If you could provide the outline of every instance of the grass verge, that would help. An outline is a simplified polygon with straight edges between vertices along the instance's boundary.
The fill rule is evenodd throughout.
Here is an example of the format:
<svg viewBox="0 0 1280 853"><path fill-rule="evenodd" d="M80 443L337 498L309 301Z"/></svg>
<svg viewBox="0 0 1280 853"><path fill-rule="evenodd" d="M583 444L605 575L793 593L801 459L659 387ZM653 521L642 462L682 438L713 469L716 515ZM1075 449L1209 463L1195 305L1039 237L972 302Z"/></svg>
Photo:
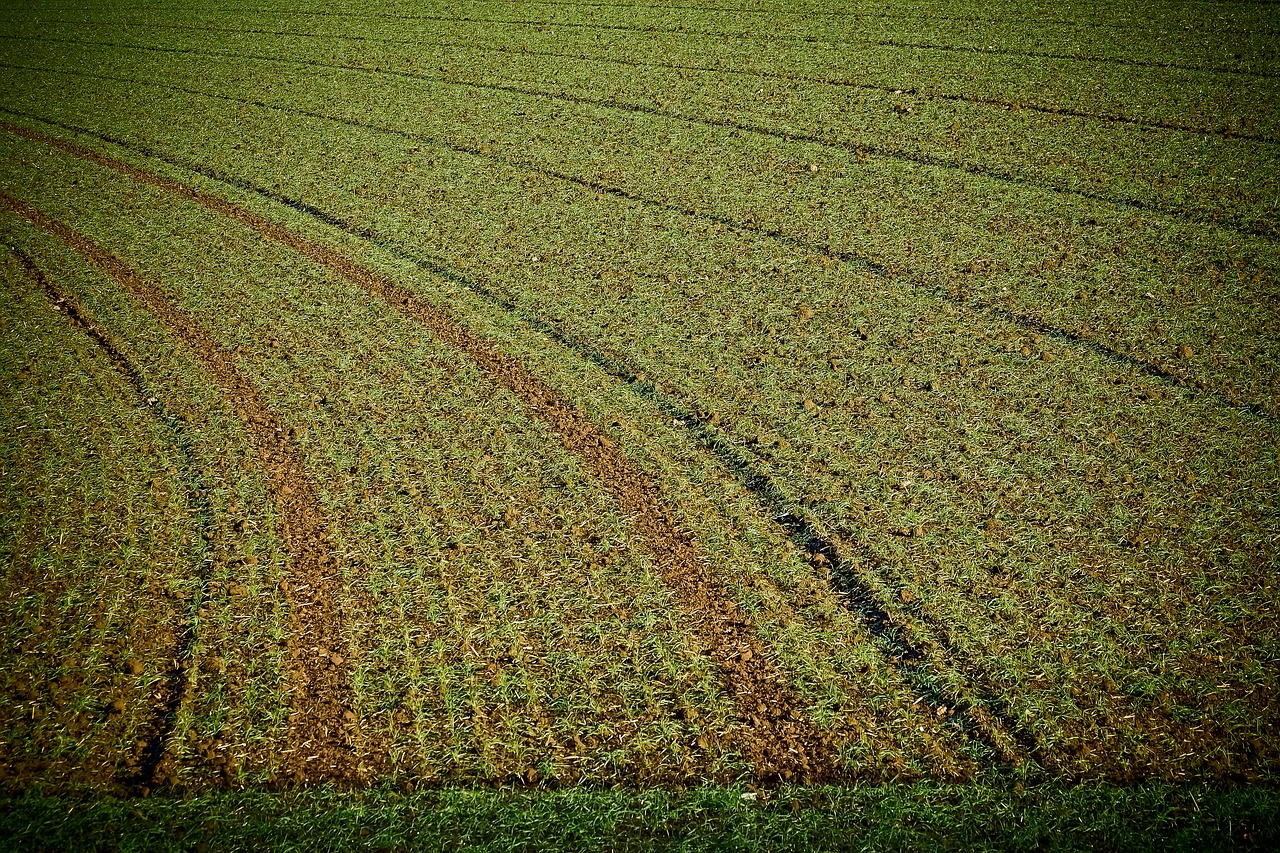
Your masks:
<svg viewBox="0 0 1280 853"><path fill-rule="evenodd" d="M1002 784L949 785L929 782L901 786L785 787L765 795L738 788L704 787L686 791L571 789L522 793L460 789L406 793L389 787L344 794L325 787L299 793L219 792L184 798L157 797L130 800L48 797L35 792L0 800L0 845L12 850L212 850L260 848L278 850L676 850L1117 849L1273 849L1280 840L1280 793L1272 789L1153 785L1126 788L1107 785L1012 787Z"/></svg>

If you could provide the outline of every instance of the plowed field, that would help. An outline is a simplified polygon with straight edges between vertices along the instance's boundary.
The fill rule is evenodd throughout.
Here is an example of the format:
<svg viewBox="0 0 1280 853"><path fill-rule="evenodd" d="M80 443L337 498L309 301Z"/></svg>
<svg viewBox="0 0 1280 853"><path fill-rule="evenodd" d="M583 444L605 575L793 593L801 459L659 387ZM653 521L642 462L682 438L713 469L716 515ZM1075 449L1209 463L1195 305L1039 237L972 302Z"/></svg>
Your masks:
<svg viewBox="0 0 1280 853"><path fill-rule="evenodd" d="M216 792L727 789L767 799L895 782L1070 788L1082 783L1273 789L1280 759L1280 14L1267 3L672 3L504 2L80 4L23 0L0 11L0 781L7 797L213 796ZM1256 842L1267 829L1243 817L1224 837Z"/></svg>

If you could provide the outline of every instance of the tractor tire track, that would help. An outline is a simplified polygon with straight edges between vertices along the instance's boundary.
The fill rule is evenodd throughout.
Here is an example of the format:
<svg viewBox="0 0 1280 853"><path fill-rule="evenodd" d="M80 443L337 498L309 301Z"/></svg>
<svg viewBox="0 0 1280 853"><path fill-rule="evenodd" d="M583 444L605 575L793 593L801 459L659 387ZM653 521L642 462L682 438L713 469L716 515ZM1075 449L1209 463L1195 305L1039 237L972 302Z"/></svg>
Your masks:
<svg viewBox="0 0 1280 853"><path fill-rule="evenodd" d="M809 719L781 673L771 661L749 617L724 592L724 580L665 501L656 482L633 463L580 410L494 345L472 335L443 309L425 303L407 289L361 267L341 255L233 203L74 144L15 126L0 125L0 129L40 142L201 205L282 244L335 273L425 327L440 340L468 356L496 382L520 397L533 416L549 426L567 450L584 459L617 501L652 558L657 572L674 592L707 656L716 664L726 691L736 699L743 723L734 740L752 766L755 778L762 782L830 780L841 776L834 745ZM286 435L250 387L202 332L157 293L155 310L172 316L173 327L191 335L217 362L219 377L236 399L248 400L249 420L258 428L267 452L273 454L271 470L281 472L279 489L288 503L291 493L313 501L295 452L282 446ZM142 293L154 292L118 261L22 203L0 196L2 202L68 241ZM291 541L304 550L301 556L326 568L331 557L321 551L323 532L319 518L297 517ZM326 624L301 627L328 630L328 648L336 648L335 631ZM335 609L329 601L321 601L326 611Z"/></svg>
<svg viewBox="0 0 1280 853"><path fill-rule="evenodd" d="M602 370L678 424L746 488L816 566L830 568L828 575L843 607L858 615L887 662L900 672L920 695L934 705L946 705L959 711L953 722L965 735L979 739L985 749L1006 763L1021 763L1015 744L1028 754L1036 754L1037 745L1019 732L996 695L953 696L937 686L921 646L903 633L902 625L874 592L869 582L847 566L832 543L822 538L804 518L796 503L759 467L756 455L729 440L705 415L681 403L678 396L662 391L654 381L639 379L641 371L515 303L512 299L442 263L413 254L369 229L355 225L325 211L243 181L223 177L208 169L162 157L159 153L106 138L102 139L280 204L380 248L423 271L461 285ZM30 131L0 123L0 129L26 133ZM93 133L63 125L67 131ZM53 145L67 144L49 137Z"/></svg>
<svg viewBox="0 0 1280 853"><path fill-rule="evenodd" d="M43 290L57 310L92 340L131 387L140 402L164 428L178 457L182 485L187 505L197 523L195 575L199 590L186 617L178 621L171 668L164 675L156 710L144 730L148 731L138 757L137 772L123 781L125 788L135 794L144 793L176 781L171 771L162 770L179 711L190 698L190 682L185 674L191 662L191 648L195 638L195 611L208 595L209 572L212 558L206 540L215 527L207 490L202 484L193 448L183 420L169 412L161 401L151 394L143 374L118 347L107 332L65 291L48 277L23 250L9 247L31 280Z"/></svg>
<svg viewBox="0 0 1280 853"><path fill-rule="evenodd" d="M316 60L112 42L0 35L11 40L62 43L284 64L427 81L441 84L563 102L649 116L693 125L749 133L790 143L803 142L856 155L910 163L946 171L957 171L993 181L1161 216L1194 225L1222 228L1246 236L1280 241L1280 225L1258 225L1244 217L1223 217L1142 200L1068 188L977 163L954 160L906 150L827 139L813 133L783 131L763 125L686 115L659 108L608 98L603 99L512 84L461 80L423 73L329 63ZM151 82L71 70L0 63L0 67L103 79L170 89L188 94L230 100L404 135L408 132L374 126L288 107Z"/></svg>
<svg viewBox="0 0 1280 853"><path fill-rule="evenodd" d="M364 122L247 99L162 84L97 74L10 66L0 63L0 67L16 67L75 75L153 87L342 124L485 159L655 209L713 222L731 231L756 234L785 245L841 261L884 280L893 276L883 264L855 252L835 249L778 230L644 196L622 188L545 167L529 161L486 152L480 148L444 142L429 136ZM1115 348L1086 334L1053 325L1030 311L1014 311L978 297L966 298L941 285L925 282L908 274L894 277L917 291L966 310L1000 319L1073 347L1083 348L1127 369L1134 370L1191 393L1213 397L1218 403L1268 422L1280 421L1280 413L1274 413L1262 404L1238 399L1214 388L1208 381L1195 379ZM223 182L257 193L265 192L271 199L297 208L302 202L211 172L203 166L168 159L163 153L86 129L2 108L0 112L31 119L101 139ZM12 127L0 121L0 128Z"/></svg>
<svg viewBox="0 0 1280 853"><path fill-rule="evenodd" d="M290 609L291 694L286 767L297 782L331 781L350 782L362 781L345 635L340 582L341 571L328 541L327 526L297 447L293 445L287 429L232 360L187 313L176 307L160 289L144 281L133 269L79 233L21 201L0 192L0 205L63 241L121 286L203 362L209 376L246 424L251 443L261 459L267 482L280 517L281 531L289 558L289 577L281 584ZM168 183L160 179L146 182L169 189Z"/></svg>
<svg viewBox="0 0 1280 853"><path fill-rule="evenodd" d="M1206 66L1122 57L1097 56L1041 51L1027 51L966 45L951 45L888 39L861 39L827 40L814 37L722 31L711 31L688 27L643 26L534 19L506 19L463 16L419 15L388 12L369 12L309 11L223 7L204 11L237 14L264 14L297 17L339 17L363 20L382 18L405 21L418 20L436 23L455 23L535 27L552 29L564 28L642 33L659 33L704 38L713 42L729 40L764 42L770 44L782 41L839 48L873 46L904 50L940 51L1103 64L1271 79L1280 78L1280 73L1218 66Z"/></svg>
<svg viewBox="0 0 1280 853"><path fill-rule="evenodd" d="M645 69L651 68L685 72L727 74L896 95L908 95L922 100L972 104L1012 111L1024 110L1052 116L1201 136L1216 136L1224 139L1256 142L1280 146L1280 137L1219 128L1211 128L1161 120L1143 119L1115 113L1100 113L1077 108L1007 99L935 91L913 87L859 83L845 78L816 76L742 68L638 60L587 54L546 51L444 40L403 39L305 31L252 29L182 24L161 24L149 22L139 26L149 29L167 29L193 32L292 37L418 47L440 47L475 50L485 53L567 60ZM51 20L48 24L80 26L132 26L115 21L85 21Z"/></svg>

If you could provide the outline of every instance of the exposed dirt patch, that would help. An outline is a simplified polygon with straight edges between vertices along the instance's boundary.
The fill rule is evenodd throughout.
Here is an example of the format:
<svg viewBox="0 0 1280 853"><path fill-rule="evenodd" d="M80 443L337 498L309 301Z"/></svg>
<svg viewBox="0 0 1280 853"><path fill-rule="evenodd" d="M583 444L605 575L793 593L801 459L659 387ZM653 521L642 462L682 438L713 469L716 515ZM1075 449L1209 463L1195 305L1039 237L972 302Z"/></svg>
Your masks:
<svg viewBox="0 0 1280 853"><path fill-rule="evenodd" d="M20 201L0 193L0 204L64 241L127 290L201 359L210 377L246 423L250 439L260 457L271 493L280 515L281 531L289 556L288 579L281 584L290 608L290 707L289 743L282 748L285 767L297 781L360 781L362 774L360 739L354 715L339 581L341 573L328 541L327 526L301 458L285 426L226 354L191 317L176 307L162 291L142 280L131 268L78 233Z"/></svg>
<svg viewBox="0 0 1280 853"><path fill-rule="evenodd" d="M696 620L691 627L721 672L726 689L736 698L744 723L736 737L758 780L822 780L838 774L834 745L812 724L761 644L747 615L725 594L723 581L663 499L657 484L622 454L618 447L576 408L498 348L471 335L444 310L426 304L405 289L268 220L227 201L74 144L2 122L0 128L182 196L244 224L306 256L382 299L476 361L492 378L518 395L536 417L551 426L566 448L586 460L627 513L666 582L674 589L683 608ZM267 466L284 521L286 540L297 564L286 592L295 615L294 656L297 689L310 691L306 709L295 707L294 738L307 752L299 756L294 770L306 778L350 778L354 769L341 721L351 702L342 653L339 607L333 588L334 569L312 491L286 431L222 352L195 323L123 264L66 227L13 199L3 203L69 243L129 289L204 359L214 379L245 418ZM328 651L340 661L327 667L320 653ZM307 763L307 754L323 756Z"/></svg>

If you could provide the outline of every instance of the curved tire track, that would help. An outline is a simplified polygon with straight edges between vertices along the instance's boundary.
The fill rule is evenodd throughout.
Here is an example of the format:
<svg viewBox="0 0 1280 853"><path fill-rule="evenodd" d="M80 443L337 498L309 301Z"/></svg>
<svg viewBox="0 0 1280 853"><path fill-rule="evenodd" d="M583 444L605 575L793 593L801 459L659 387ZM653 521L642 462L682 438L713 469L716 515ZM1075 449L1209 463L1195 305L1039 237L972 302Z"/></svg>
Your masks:
<svg viewBox="0 0 1280 853"><path fill-rule="evenodd" d="M687 407L677 396L662 391L653 380L640 380L640 369L608 354L442 262L429 260L408 252L369 229L360 227L312 206L243 181L228 178L200 166L166 158L158 152L100 136L96 137L283 205L331 227L372 244L430 274L455 282L523 321L619 381L626 388L683 426L693 439L746 488L817 566L819 557L830 570L830 579L842 605L859 616L887 662L901 673L918 694L933 704L959 709L958 725L964 734L977 737L990 752L1006 763L1020 763L1019 748L1028 755L1038 755L1038 745L1021 733L1008 714L1003 702L993 695L954 696L937 686L921 647L902 632L902 624L874 592L870 584L847 567L834 545L821 537L797 511L796 504L758 467L754 453L732 442L702 414ZM90 131L62 125L67 130L94 135ZM14 130L0 121L0 129ZM946 652L951 649L934 639Z"/></svg>
<svg viewBox="0 0 1280 853"><path fill-rule="evenodd" d="M734 444L708 419L650 381L639 380L640 370L513 302L510 298L440 262L416 255L369 229L271 190L222 175L206 167L172 158L146 147L94 133L86 129L28 116L75 133L82 133L276 202L350 235L369 242L424 271L454 281L510 313L620 381L627 388L684 426L691 436L748 489L797 544L831 572L831 578L846 607L860 616L883 654L928 701L960 709L967 715L957 721L964 731L976 736L1005 763L1020 763L1019 752L1032 758L1040 755L1040 746L1013 721L1006 704L995 695L972 694L969 698L950 695L936 687L928 671L923 648L902 631L904 622L894 617L892 606L885 605L867 580L857 576L834 544L815 532L783 490L758 468L751 450ZM932 640L945 653L953 656L958 652L946 636L933 636L928 619L923 619L926 638ZM0 123L0 128L26 135L33 132ZM972 684L979 686L984 680L958 670ZM54 139L36 134L41 141ZM68 143L52 140L59 147Z"/></svg>
<svg viewBox="0 0 1280 853"><path fill-rule="evenodd" d="M723 685L736 700L744 724L735 739L759 781L821 781L841 776L834 745L812 723L771 661L748 616L723 592L724 581L666 503L657 484L625 456L583 413L495 346L472 335L443 309L425 303L410 291L254 213L222 199L69 142L2 123L0 129L52 147L190 200L279 242L379 298L476 362L492 379L521 398L533 416L549 425L566 449L585 460L619 504L652 557L656 571L675 592L680 605L693 620L690 627L720 671ZM317 603L317 610L305 610L297 633L337 649L340 634L331 615L337 612L324 570L332 570L331 558L324 551L324 527L314 510L314 498L286 432L206 334L124 265L70 230L24 204L0 195L0 202L64 239L140 296L156 314L206 356L212 373L238 407L242 407L265 456L286 516L286 538L299 563L312 567L302 576L320 581L321 590L312 601L300 600L298 609ZM335 693L331 669L311 667L303 680L321 679ZM350 706L346 698L325 703L323 710L340 714ZM335 756L343 744L327 744L326 755ZM303 587L294 581L286 590L295 596ZM324 728L322 720L310 720L307 729Z"/></svg>
<svg viewBox="0 0 1280 853"><path fill-rule="evenodd" d="M656 209L713 222L730 230L756 234L788 246L839 260L885 280L891 273L880 263L853 251L835 250L782 231L664 201L655 200L612 185L547 168L528 161L486 152L480 148L448 143L426 135L264 102L169 85L83 72L58 71L67 74L147 86L293 114L385 134L484 159ZM1280 422L1280 413L1271 413L1265 405L1234 398L1207 383L1122 351L1092 337L1048 323L1036 314L1008 309L978 297L968 298L951 292L948 288L905 275L896 278L918 291L963 309L991 316L1072 346L1087 350L1127 369L1132 369L1192 393L1209 396L1228 407L1269 422ZM249 183L213 174L199 165L173 161L159 152L86 129L0 107L0 113L31 119L104 140L248 190L301 210L304 203L264 190ZM0 127L14 127L0 121Z"/></svg>
<svg viewBox="0 0 1280 853"><path fill-rule="evenodd" d="M31 280L41 288L51 301L54 309L65 315L71 324L86 334L104 354L133 390L143 408L147 408L164 428L178 457L187 505L198 524L196 574L199 592L192 607L207 597L210 561L205 535L213 530L212 512L206 490L200 485L194 453L183 421L169 412L161 401L152 396L140 371L123 353L103 328L65 291L47 276L26 252L13 246L9 247ZM150 731L141 750L136 774L124 781L125 787L135 793L143 793L174 781L172 773L162 769L178 713L187 699L190 685L185 672L190 663L190 649L195 638L193 616L178 621L172 658L174 665L165 675L159 693L157 710L146 729Z"/></svg>
<svg viewBox="0 0 1280 853"><path fill-rule="evenodd" d="M203 329L163 293L114 256L74 230L21 201L0 192L0 205L63 241L122 287L202 361L210 378L246 423L250 440L261 459L267 483L280 516L281 531L289 558L288 579L282 583L290 609L291 694L286 766L296 781L359 781L361 777L344 627L339 585L341 572L328 543L327 526L300 456L286 428L248 380Z"/></svg>

